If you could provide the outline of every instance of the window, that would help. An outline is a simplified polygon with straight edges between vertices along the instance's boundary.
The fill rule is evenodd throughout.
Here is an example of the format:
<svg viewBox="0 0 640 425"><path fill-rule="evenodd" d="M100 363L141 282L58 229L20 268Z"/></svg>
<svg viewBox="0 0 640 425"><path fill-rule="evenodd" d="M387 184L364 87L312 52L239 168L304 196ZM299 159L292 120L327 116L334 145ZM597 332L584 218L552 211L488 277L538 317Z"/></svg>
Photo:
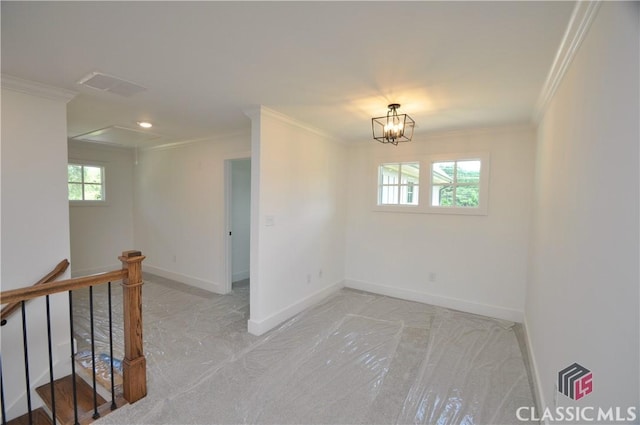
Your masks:
<svg viewBox="0 0 640 425"><path fill-rule="evenodd" d="M68 164L68 199L71 201L105 201L104 186L104 167L95 165Z"/></svg>
<svg viewBox="0 0 640 425"><path fill-rule="evenodd" d="M477 159L471 160L454 161L436 162L432 162L431 167L431 183L432 187L431 194L431 207L440 207L477 208L479 205L481 160Z"/></svg>
<svg viewBox="0 0 640 425"><path fill-rule="evenodd" d="M452 154L420 155L402 158L402 162L380 162L376 164L377 177L375 210L389 212L431 213L471 215L486 215L488 210L488 198L490 158L488 153L473 153L471 154Z"/></svg>
<svg viewBox="0 0 640 425"><path fill-rule="evenodd" d="M405 163L389 163L380 165L378 175L378 205L418 205L419 195L419 172L420 166L419 162L409 162Z"/></svg>

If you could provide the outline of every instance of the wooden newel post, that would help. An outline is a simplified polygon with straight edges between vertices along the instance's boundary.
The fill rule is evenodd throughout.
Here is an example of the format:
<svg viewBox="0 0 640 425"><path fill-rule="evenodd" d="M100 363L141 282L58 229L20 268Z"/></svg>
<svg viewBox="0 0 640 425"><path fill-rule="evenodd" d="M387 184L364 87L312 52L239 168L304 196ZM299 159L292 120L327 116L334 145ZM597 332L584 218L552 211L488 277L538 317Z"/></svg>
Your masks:
<svg viewBox="0 0 640 425"><path fill-rule="evenodd" d="M122 263L122 267L128 271L128 275L122 282L123 291L124 337L123 384L123 396L129 403L133 403L146 396L147 391L146 378L146 361L143 350L142 315L142 262L145 258L140 251L125 251L119 258Z"/></svg>

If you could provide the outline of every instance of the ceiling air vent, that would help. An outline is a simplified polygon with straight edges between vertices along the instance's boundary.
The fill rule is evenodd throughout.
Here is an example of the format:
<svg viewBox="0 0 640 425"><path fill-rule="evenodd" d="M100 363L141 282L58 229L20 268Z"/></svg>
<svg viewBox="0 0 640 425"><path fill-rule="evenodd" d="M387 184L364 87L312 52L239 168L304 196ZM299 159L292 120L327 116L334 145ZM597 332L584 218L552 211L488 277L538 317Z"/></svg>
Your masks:
<svg viewBox="0 0 640 425"><path fill-rule="evenodd" d="M78 81L78 84L102 91L103 91L128 97L140 92L147 90L146 88L135 83L121 79L120 78L97 72L92 72Z"/></svg>

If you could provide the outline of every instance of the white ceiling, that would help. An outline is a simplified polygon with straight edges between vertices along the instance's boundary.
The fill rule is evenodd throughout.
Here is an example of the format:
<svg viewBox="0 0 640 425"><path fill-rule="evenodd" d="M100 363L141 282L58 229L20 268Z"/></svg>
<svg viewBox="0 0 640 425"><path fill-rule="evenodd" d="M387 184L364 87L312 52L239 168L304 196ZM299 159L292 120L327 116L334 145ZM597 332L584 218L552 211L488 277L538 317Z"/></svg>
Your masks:
<svg viewBox="0 0 640 425"><path fill-rule="evenodd" d="M371 139L371 117L385 115L387 103L402 103L401 113L411 114L417 124L416 133L431 131L529 121L573 9L574 2L100 2L1 2L1 73L80 92L68 106L68 129L70 137L113 125L134 128L136 121L147 120L154 122L153 132L165 136L150 143L162 143L203 138L249 128L249 120L242 111L260 104L351 141ZM148 90L127 98L79 86L76 81L95 70L146 86Z"/></svg>

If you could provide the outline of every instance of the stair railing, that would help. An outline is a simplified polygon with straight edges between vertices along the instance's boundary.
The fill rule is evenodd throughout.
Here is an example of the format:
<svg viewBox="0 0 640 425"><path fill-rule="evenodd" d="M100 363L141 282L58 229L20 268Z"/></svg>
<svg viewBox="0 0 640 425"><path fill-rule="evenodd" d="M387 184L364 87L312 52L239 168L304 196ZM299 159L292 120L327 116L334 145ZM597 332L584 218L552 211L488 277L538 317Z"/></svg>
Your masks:
<svg viewBox="0 0 640 425"><path fill-rule="evenodd" d="M54 280L65 272L69 265L68 259L64 259L50 272L37 282L32 285L35 286L54 281ZM0 312L0 326L4 326L7 322L7 319L20 308L21 304L19 302L15 302L7 305Z"/></svg>
<svg viewBox="0 0 640 425"><path fill-rule="evenodd" d="M95 352L93 330L93 286L108 284L109 336L111 384L111 410L117 407L114 385L114 368L111 311L111 282L122 280L123 302L124 358L122 362L122 380L123 398L131 404L146 396L146 361L143 350L142 323L142 262L145 258L140 251L125 251L118 257L122 264L122 269L78 278L39 284L24 288L0 292L0 304L7 304L6 309L15 303L22 312L22 331L28 419L29 423L33 424L28 355L26 301L45 296L48 337L48 346L53 423L56 424L53 367L52 363L51 330L49 296L57 293L68 292L69 300L69 315L71 346L71 361L74 407L74 424L79 424L78 405L76 384L73 318L73 291L89 287L90 299L90 309L93 382L93 419L100 418L100 410L97 404ZM2 359L0 357L0 397L2 421L3 425L7 423L6 417Z"/></svg>

